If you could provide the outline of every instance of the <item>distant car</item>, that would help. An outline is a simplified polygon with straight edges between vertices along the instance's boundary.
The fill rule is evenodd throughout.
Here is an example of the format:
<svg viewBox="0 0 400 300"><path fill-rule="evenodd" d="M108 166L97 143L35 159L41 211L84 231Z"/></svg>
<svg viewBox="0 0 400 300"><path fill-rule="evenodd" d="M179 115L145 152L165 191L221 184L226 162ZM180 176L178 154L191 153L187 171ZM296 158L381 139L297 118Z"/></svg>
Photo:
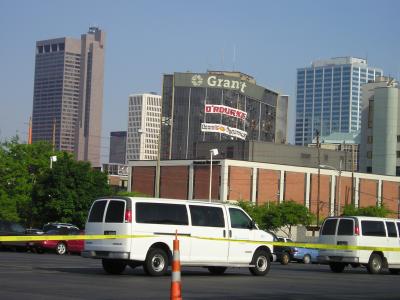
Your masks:
<svg viewBox="0 0 400 300"><path fill-rule="evenodd" d="M287 265L292 259L293 261L293 253L294 247L290 246L274 246L273 248L273 252L276 256L276 261L280 262L283 265ZM289 238L277 236L273 234L275 243L276 242L283 242L285 243L290 242L294 242Z"/></svg>
<svg viewBox="0 0 400 300"><path fill-rule="evenodd" d="M298 262L302 262L306 264L312 263L316 263L317 261L318 253L319 253L317 249L307 248L294 247L293 250L293 260L294 260Z"/></svg>
<svg viewBox="0 0 400 300"><path fill-rule="evenodd" d="M0 220L0 236L22 236L26 235L25 230L25 229L22 225L15 222ZM22 250L26 251L27 249L27 242L9 241L5 242L4 240L4 242L0 242L0 248L9 248L17 250Z"/></svg>
<svg viewBox="0 0 400 300"><path fill-rule="evenodd" d="M31 247L36 250L37 253L42 253L46 251L55 251L58 255L63 255L67 253L79 253L83 250L84 244L83 240L42 240L44 241L32 242L30 244ZM50 230L43 234L44 239L46 235L80 235L85 233L83 231L75 228L68 228L62 227L62 228Z"/></svg>
<svg viewBox="0 0 400 300"><path fill-rule="evenodd" d="M74 229L79 230L79 229L76 225L68 223L61 223L55 222L53 223L48 223L43 226L43 232L46 232L50 230L58 229L63 228L70 229Z"/></svg>
<svg viewBox="0 0 400 300"><path fill-rule="evenodd" d="M42 229L34 228L26 228L25 231L26 235L35 235L42 234L44 233Z"/></svg>

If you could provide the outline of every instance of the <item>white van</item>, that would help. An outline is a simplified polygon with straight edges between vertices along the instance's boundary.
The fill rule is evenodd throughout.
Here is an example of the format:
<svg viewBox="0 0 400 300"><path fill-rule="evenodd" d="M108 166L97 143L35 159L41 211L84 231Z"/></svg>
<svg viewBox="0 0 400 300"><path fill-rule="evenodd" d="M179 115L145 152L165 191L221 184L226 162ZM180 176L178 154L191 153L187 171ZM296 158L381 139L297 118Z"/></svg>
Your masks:
<svg viewBox="0 0 400 300"><path fill-rule="evenodd" d="M325 220L320 230L319 243L326 244L356 246L380 247L400 248L400 243L399 235L400 233L400 219L395 219L372 217L350 216L348 217L330 217ZM332 271L338 273L342 272L347 265L357 266L361 265L366 267L369 273L373 274L377 274L381 272L383 268L389 268L390 273L397 274L400 270L400 251L385 251L384 249L368 250L344 250L320 249L318 259L320 263L329 264Z"/></svg>
<svg viewBox="0 0 400 300"><path fill-rule="evenodd" d="M102 264L105 271L112 274L121 274L127 265L134 267L142 265L146 273L153 276L164 275L171 263L173 239L177 230L180 243L180 260L182 266L198 266L207 267L212 274L223 274L227 267L248 267L253 275L264 275L268 273L270 266L273 236L265 231L259 230L254 222L242 209L237 206L228 204L154 198L118 197L109 197L95 200L91 207L85 229L85 235L132 235L132 238L116 239L86 240L82 256L92 258L102 259Z"/></svg>

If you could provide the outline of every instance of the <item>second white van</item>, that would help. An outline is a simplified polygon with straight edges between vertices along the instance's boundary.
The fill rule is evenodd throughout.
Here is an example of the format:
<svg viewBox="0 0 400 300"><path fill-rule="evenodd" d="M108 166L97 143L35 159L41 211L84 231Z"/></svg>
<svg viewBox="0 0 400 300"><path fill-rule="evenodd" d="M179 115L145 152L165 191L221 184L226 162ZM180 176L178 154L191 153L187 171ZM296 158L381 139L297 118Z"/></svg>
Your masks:
<svg viewBox="0 0 400 300"><path fill-rule="evenodd" d="M157 276L165 274L171 262L173 242L177 230L180 243L180 260L182 266L197 266L206 267L212 274L223 274L228 267L248 267L253 275L266 275L270 268L273 236L265 231L259 230L254 221L239 207L231 204L213 203L206 202L152 198L120 197L111 197L94 200L90 210L85 228L85 233L91 235L129 235L131 238L123 238L92 240L86 240L82 256L93 258L102 259L103 270L112 274L121 274L127 266L135 267L141 265L148 275Z"/></svg>
<svg viewBox="0 0 400 300"><path fill-rule="evenodd" d="M347 265L356 266L365 266L370 274L377 274L381 272L383 268L388 268L391 273L396 274L400 272L400 251L389 251L383 248L390 248L400 250L400 241L399 237L400 231L400 219L395 219L372 217L350 216L352 217L330 217L325 220L320 230L319 243L348 246L357 246L376 247L376 250L350 250L320 249L318 259L319 263L329 264L332 271L338 273L343 271Z"/></svg>

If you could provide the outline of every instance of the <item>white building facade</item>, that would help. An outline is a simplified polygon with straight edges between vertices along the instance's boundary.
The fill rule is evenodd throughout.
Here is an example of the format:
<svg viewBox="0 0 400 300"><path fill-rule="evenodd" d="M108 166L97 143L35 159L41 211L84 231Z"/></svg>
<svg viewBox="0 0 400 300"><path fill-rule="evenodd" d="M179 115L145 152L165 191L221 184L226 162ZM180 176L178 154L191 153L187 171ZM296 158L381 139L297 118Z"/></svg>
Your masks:
<svg viewBox="0 0 400 300"><path fill-rule="evenodd" d="M161 96L153 93L145 93L141 94L129 95L128 120L127 149L127 153L126 155L127 161L132 160L156 160L158 152L158 143L160 131L161 119Z"/></svg>

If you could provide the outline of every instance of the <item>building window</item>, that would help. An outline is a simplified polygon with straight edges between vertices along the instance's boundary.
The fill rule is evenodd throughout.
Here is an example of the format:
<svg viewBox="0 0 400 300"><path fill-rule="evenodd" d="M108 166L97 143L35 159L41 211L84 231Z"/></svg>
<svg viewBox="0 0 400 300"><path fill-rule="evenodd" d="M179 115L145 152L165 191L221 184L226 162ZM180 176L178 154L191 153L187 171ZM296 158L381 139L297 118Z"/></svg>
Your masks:
<svg viewBox="0 0 400 300"><path fill-rule="evenodd" d="M396 157L399 158L400 158L400 151L396 151Z"/></svg>
<svg viewBox="0 0 400 300"><path fill-rule="evenodd" d="M373 108L374 100L370 100L369 102L368 113L368 128L372 128L373 124Z"/></svg>
<svg viewBox="0 0 400 300"><path fill-rule="evenodd" d="M366 171L368 173L372 173L372 167L371 166L367 166Z"/></svg>
<svg viewBox="0 0 400 300"><path fill-rule="evenodd" d="M372 151L368 151L367 153L367 157L368 159L372 159Z"/></svg>
<svg viewBox="0 0 400 300"><path fill-rule="evenodd" d="M399 144L400 140L400 135L397 135L397 141Z"/></svg>
<svg viewBox="0 0 400 300"><path fill-rule="evenodd" d="M368 136L367 138L367 142L368 144L372 144L373 142L373 136Z"/></svg>

